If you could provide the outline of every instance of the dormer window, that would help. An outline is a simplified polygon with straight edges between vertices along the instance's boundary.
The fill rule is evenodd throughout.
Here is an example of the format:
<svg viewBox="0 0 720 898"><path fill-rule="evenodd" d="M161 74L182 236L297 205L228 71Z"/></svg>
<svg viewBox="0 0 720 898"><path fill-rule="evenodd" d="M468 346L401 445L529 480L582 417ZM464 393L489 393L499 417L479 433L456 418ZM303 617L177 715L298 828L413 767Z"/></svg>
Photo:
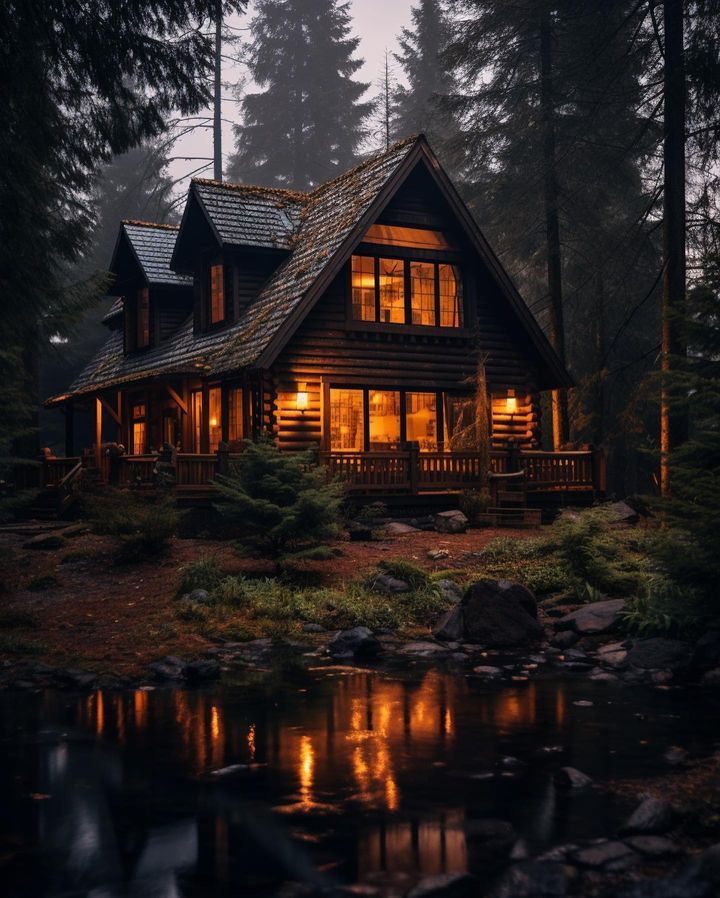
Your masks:
<svg viewBox="0 0 720 898"><path fill-rule="evenodd" d="M214 325L225 321L225 303L224 280L223 265L220 263L210 265L210 323Z"/></svg>
<svg viewBox="0 0 720 898"><path fill-rule="evenodd" d="M149 288L143 287L138 290L137 299L136 326L136 349L142 349L147 348L150 344L150 301Z"/></svg>

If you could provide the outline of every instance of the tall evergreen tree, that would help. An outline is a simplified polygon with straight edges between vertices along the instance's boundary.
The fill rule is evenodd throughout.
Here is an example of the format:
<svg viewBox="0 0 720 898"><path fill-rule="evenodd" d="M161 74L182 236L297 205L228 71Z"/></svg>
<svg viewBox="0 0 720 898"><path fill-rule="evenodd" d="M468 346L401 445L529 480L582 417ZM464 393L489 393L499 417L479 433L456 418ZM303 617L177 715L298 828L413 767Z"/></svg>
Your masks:
<svg viewBox="0 0 720 898"><path fill-rule="evenodd" d="M611 361L616 363L636 325L642 324L646 340L658 332L640 314L623 326L627 305L653 287L654 248L643 226L648 201L640 173L650 140L637 111L644 99L639 58L626 63L638 22L637 5L623 0L567 0L549 5L545 0L527 0L511 5L495 0L462 0L457 5L448 57L458 68L459 88L449 107L461 117L463 134L461 181L482 225L487 229L561 356L565 356L577 379L602 380ZM555 414L556 432L565 430L561 414ZM624 340L615 339L620 329Z"/></svg>
<svg viewBox="0 0 720 898"><path fill-rule="evenodd" d="M407 84L396 87L393 98L394 103L393 138L401 139L412 134L422 132L426 134L434 148L441 152L451 143L457 129L448 108L440 102L441 98L453 94L456 88L455 80L444 55L451 33L448 19L439 0L422 0L411 10L411 28L403 28L398 42L401 51L394 56L404 72Z"/></svg>
<svg viewBox="0 0 720 898"><path fill-rule="evenodd" d="M258 0L250 28L253 40L246 46L250 76L263 90L245 95L241 102L242 123L235 128L236 151L229 162L228 179L249 183L298 189L311 188L351 167L356 161L359 148L365 137L363 125L371 111L372 104L359 102L369 85L352 79L363 62L354 56L360 40L350 35L349 3L336 0Z"/></svg>
<svg viewBox="0 0 720 898"><path fill-rule="evenodd" d="M0 117L4 125L0 134L0 291L13 301L5 304L0 352L0 379L7 389L17 390L19 400L14 407L28 411L36 402L38 349L50 335L65 332L79 312L95 299L97 289L67 289L65 274L87 248L93 220L90 189L100 164L163 131L165 116L174 108L187 115L208 103L209 91L205 78L212 65L212 43L199 27L217 12L215 0L129 0L80 4L65 0L49 3L38 0L11 0L0 7ZM0 456L7 455L19 431L34 422L22 411L18 420L5 420ZM242 0L223 0L226 12L244 8ZM11 360L22 357L21 371Z"/></svg>
<svg viewBox="0 0 720 898"><path fill-rule="evenodd" d="M92 188L92 211L95 222L89 248L66 273L67 283L103 283L116 241L120 222L124 219L138 219L162 222L174 221L177 217L172 198L173 182L168 172L168 141L164 135L158 139L131 150L115 158L101 170ZM100 347L109 334L102 321L112 302L107 299L92 306L77 322L62 342L52 341L44 343L40 357L40 398L67 388L86 362ZM62 424L56 411L40 413L41 443L61 452L63 448ZM80 418L76 423L77 437L83 439L83 424L88 424L86 438L89 442L92 438L89 423Z"/></svg>

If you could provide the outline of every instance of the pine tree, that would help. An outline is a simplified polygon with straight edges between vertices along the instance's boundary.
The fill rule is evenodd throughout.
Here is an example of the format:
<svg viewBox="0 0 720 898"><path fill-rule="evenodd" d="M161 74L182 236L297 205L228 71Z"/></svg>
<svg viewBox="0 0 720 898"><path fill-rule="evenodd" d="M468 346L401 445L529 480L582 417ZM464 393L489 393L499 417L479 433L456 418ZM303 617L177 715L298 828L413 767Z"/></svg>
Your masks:
<svg viewBox="0 0 720 898"><path fill-rule="evenodd" d="M7 2L0 7L0 156L3 162L0 172L0 291L13 300L4 307L0 377L8 390L14 382L28 408L36 404L37 390L27 388L37 380L37 354L50 335L66 333L79 314L96 300L98 283L68 290L66 272L87 249L94 218L89 196L97 169L113 157L162 132L166 115L174 108L185 114L196 111L208 102L209 92L205 78L212 65L212 43L199 27L217 10L215 0L125 0L121 3L76 4L65 0L49 3ZM20 352L28 382L8 361ZM225 0L226 11L243 9L242 0Z"/></svg>
<svg viewBox="0 0 720 898"><path fill-rule="evenodd" d="M108 330L101 322L113 302L109 299L101 300L107 282L105 277L117 238L120 222L124 219L139 219L160 222L175 221L177 216L172 195L173 183L167 169L169 140L164 136L120 155L102 168L92 187L91 206L95 222L90 247L66 273L67 284L98 284L98 301L76 323L63 342L47 342L42 345L39 377L41 398L66 389L84 366L108 337ZM40 411L41 444L63 452L62 422L56 411ZM86 439L91 440L89 423L80 418L76 421L77 437L83 439L83 423L89 424Z"/></svg>
<svg viewBox="0 0 720 898"><path fill-rule="evenodd" d="M445 147L451 145L457 126L447 108L440 103L441 98L452 95L456 88L455 80L444 56L450 36L449 22L441 6L440 0L421 0L411 11L412 27L403 29L398 41L401 52L394 56L403 71L408 84L396 87L393 98L394 112L394 139L401 139L416 133L425 133L433 147L442 154Z"/></svg>
<svg viewBox="0 0 720 898"><path fill-rule="evenodd" d="M360 41L350 35L349 3L336 0L259 0L251 26L252 41L247 47L250 76L263 90L245 95L241 102L242 123L235 127L236 150L228 165L228 179L242 182L299 189L311 188L346 170L357 161L358 150L365 137L363 126L373 104L359 102L369 85L352 79L363 62L353 57Z"/></svg>
<svg viewBox="0 0 720 898"><path fill-rule="evenodd" d="M511 5L495 0L461 0L456 9L448 57L457 67L458 91L447 103L464 124L460 182L479 219L560 353L578 379L602 383L612 362L628 349L628 340L638 328L643 346L652 346L657 330L645 320L646 307L631 315L631 304L652 289L656 273L653 243L644 227L648 201L641 176L643 159L654 136L644 125L638 111L642 104L641 60L630 53L639 16L635 5L624 0L582 2L570 0L550 6L543 0L527 0ZM556 415L556 432L565 430L561 415ZM614 417L606 408L605 419Z"/></svg>

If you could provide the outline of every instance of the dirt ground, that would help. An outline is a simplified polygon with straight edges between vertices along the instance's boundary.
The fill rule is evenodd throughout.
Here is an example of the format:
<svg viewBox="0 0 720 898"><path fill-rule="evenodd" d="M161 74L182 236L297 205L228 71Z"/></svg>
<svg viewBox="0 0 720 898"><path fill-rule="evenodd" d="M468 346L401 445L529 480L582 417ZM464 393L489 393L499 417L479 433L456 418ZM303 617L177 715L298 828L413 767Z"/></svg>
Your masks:
<svg viewBox="0 0 720 898"><path fill-rule="evenodd" d="M230 543L191 539L174 539L167 555L143 564L119 565L113 561L114 539L85 533L63 541L62 548L54 550L23 549L28 536L1 533L0 549L5 549L5 569L0 575L6 586L0 593L0 639L0 660L30 655L35 660L127 676L137 674L147 663L165 655L196 656L211 644L197 632L197 627L177 620L173 606L182 566L212 554L229 573L272 574L272 566L255 559L240 559ZM539 529L483 529L455 535L419 531L370 542L339 541L334 545L340 552L333 560L305 563L302 570L313 582L330 585L357 577L384 559L403 558L431 572L449 567L480 568L481 561L466 553L478 553L493 538L525 539L538 535ZM427 558L428 549L448 549L449 556L435 563ZM54 578L58 583L38 590L30 588L39 578ZM34 626L17 626L22 615L31 615Z"/></svg>

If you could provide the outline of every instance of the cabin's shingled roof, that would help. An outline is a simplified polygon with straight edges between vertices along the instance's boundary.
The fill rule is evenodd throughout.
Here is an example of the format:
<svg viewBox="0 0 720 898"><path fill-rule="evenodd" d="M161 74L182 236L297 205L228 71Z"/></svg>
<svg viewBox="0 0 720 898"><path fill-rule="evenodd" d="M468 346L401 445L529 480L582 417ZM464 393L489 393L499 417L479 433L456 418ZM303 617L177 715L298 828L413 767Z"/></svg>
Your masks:
<svg viewBox="0 0 720 898"><path fill-rule="evenodd" d="M216 209L223 209L221 219L236 201L238 210L253 206L278 210L278 203L294 223L295 230L285 238L293 250L265 285L259 296L234 325L209 333L194 334L192 315L162 346L125 356L121 331L113 333L63 396L48 400L49 405L72 396L83 394L128 382L171 373L190 373L202 368L204 373L211 374L239 369L255 363L287 318L300 302L415 144L416 138L405 140L305 195L268 188L251 188L215 182L194 182L192 189L205 190L204 201L211 195ZM232 230L228 221L226 234L241 234ZM177 232L173 228L173 244Z"/></svg>
<svg viewBox="0 0 720 898"><path fill-rule="evenodd" d="M139 264L147 280L150 285L185 286L192 285L192 278L175 272L169 266L179 229L178 225L163 224L125 219L122 223L122 229Z"/></svg>
<svg viewBox="0 0 720 898"><path fill-rule="evenodd" d="M308 200L308 194L280 189L256 187L195 178L190 187L199 198L206 214L212 223L223 245L244 246L285 249L291 249L294 235L298 228L303 207Z"/></svg>

